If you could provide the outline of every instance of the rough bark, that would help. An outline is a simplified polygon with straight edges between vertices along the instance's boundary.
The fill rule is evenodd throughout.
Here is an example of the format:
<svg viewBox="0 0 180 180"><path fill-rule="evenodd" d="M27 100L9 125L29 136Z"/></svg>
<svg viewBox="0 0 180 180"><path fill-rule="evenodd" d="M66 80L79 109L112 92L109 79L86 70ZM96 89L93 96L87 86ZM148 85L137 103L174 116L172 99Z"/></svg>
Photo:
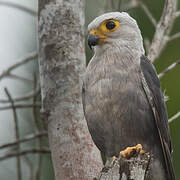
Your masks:
<svg viewBox="0 0 180 180"><path fill-rule="evenodd" d="M48 132L49 140L56 180L74 179L85 180L91 179L96 176L102 167L102 163L99 151L98 151L92 141L85 122L81 100L81 76L85 66L84 34L83 25L84 27L84 0L79 0L75 1L71 0L43 0L39 2L39 34L40 66L40 76L43 106L42 111L46 120L47 118L48 126Z"/></svg>
<svg viewBox="0 0 180 180"><path fill-rule="evenodd" d="M117 158L110 163L110 165L104 167L101 172L98 178L98 180L138 180L143 180L145 179L147 174L148 174L148 169L150 162L150 155L147 153L143 155L139 155L135 157L131 157L130 159L127 159L120 157L121 158Z"/></svg>

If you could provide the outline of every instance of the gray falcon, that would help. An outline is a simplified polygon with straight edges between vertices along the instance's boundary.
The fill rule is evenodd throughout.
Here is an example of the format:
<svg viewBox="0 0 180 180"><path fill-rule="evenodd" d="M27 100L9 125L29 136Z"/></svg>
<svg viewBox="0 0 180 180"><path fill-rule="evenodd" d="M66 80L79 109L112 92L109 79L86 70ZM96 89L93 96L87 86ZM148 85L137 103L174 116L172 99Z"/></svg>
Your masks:
<svg viewBox="0 0 180 180"><path fill-rule="evenodd" d="M175 180L171 154L172 150L168 122L168 117L163 95L155 68L144 54L143 42L140 30L135 20L124 12L113 12L104 14L96 18L89 24L88 29L89 32L88 41L89 46L94 49L94 55L90 61L87 68L84 79L82 93L83 109L90 133L94 142L101 152L108 158L114 156L118 156L120 152L130 146L142 145L144 150L152 154L154 160L150 167L148 180Z"/></svg>

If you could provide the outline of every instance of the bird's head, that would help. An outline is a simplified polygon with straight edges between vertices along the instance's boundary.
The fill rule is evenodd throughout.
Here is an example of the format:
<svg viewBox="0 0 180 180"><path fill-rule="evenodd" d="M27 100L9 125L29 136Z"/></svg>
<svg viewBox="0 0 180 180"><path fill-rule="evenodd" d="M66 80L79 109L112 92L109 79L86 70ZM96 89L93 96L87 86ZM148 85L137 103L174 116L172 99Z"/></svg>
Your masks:
<svg viewBox="0 0 180 180"><path fill-rule="evenodd" d="M129 46L129 48L138 48L143 53L144 49L143 48L142 38L140 30L135 20L126 13L124 12L110 12L112 13L107 13L100 16L94 19L88 26L88 33L89 31L88 40L88 45L89 45L91 49L94 45L95 49L99 47L106 47L104 48L111 47L115 47L117 46L121 47L125 46Z"/></svg>

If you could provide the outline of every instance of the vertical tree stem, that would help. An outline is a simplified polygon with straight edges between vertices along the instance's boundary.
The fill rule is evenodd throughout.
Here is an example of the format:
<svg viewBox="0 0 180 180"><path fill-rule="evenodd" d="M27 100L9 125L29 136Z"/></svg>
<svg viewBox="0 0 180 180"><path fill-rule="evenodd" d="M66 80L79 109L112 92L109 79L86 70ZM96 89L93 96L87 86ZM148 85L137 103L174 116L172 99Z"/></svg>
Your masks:
<svg viewBox="0 0 180 180"><path fill-rule="evenodd" d="M56 180L67 179L72 179L85 180L91 179L98 174L101 169L102 165L100 154L93 143L89 133L87 127L84 117L81 100L81 76L85 68L84 32L84 0L57 0L53 1L47 0L45 1L39 1L39 30L40 66L40 79L41 83L43 107L42 111L48 122L48 133L50 146L52 153L52 157Z"/></svg>

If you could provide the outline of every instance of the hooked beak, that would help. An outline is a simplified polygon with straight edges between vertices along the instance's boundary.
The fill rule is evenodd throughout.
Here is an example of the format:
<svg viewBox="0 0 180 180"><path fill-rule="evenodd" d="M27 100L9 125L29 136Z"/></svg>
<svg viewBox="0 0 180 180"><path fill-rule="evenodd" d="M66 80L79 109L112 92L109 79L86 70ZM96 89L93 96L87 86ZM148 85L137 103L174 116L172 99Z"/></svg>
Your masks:
<svg viewBox="0 0 180 180"><path fill-rule="evenodd" d="M89 34L88 37L88 44L91 50L92 48L92 46L94 46L98 45L99 39L99 37L91 34Z"/></svg>

